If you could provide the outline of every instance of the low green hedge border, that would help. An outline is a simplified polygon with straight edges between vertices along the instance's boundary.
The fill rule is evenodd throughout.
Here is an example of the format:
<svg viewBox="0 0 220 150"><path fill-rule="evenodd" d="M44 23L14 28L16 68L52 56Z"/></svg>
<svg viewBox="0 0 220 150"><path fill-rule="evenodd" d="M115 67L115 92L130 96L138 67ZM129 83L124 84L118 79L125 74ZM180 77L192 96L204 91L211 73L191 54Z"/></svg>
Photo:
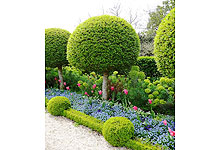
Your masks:
<svg viewBox="0 0 220 150"><path fill-rule="evenodd" d="M80 124L90 128L93 130L97 131L101 134L103 135L103 127L105 123L106 122L104 122L86 114L79 111L75 110L71 108L66 109L68 110L63 110L63 111L62 115L67 118ZM130 148L134 150L161 150L161 147L152 145L150 144L144 144L138 141L131 139L130 139L124 144L120 146L126 146L124 147ZM45 108L52 107L49 102L48 104L46 99L46 103L49 105ZM110 119L117 118L119 117L112 117L114 118L110 118Z"/></svg>
<svg viewBox="0 0 220 150"><path fill-rule="evenodd" d="M65 110L64 111L64 117L69 118L69 119L74 121L80 124L90 128L93 130L97 131L101 134L102 134L102 130L104 122L93 117L85 114L81 112L70 108L71 109Z"/></svg>

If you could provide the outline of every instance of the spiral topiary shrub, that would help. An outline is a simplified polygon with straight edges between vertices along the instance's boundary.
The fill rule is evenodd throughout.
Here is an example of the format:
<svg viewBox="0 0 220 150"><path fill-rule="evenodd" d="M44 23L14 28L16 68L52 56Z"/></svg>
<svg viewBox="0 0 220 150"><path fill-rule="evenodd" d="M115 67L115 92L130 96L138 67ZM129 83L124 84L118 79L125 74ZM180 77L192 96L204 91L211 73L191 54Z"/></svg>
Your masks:
<svg viewBox="0 0 220 150"><path fill-rule="evenodd" d="M172 78L175 77L175 8L170 11L170 12L162 21L158 28L157 33L154 40L154 54L156 62L158 69L163 75L163 76L167 76Z"/></svg>
<svg viewBox="0 0 220 150"><path fill-rule="evenodd" d="M128 119L124 117L112 117L106 121L103 126L102 133L104 137L111 145L116 146L124 146L128 140L132 138L134 135L134 126L132 122Z"/></svg>
<svg viewBox="0 0 220 150"><path fill-rule="evenodd" d="M50 29L45 29L45 57L46 67L50 67L53 68L58 67L58 69L59 77L61 81L60 87L62 90L63 86L62 67L63 66L68 65L68 62L66 58L67 57L66 52L67 48L67 44L70 34L70 32L66 30L58 28L48 28Z"/></svg>
<svg viewBox="0 0 220 150"><path fill-rule="evenodd" d="M70 37L67 46L67 58L70 64L74 66L87 72L95 72L103 75L103 98L107 100L107 78L109 74L116 70L121 71L128 69L135 63L139 54L140 50L140 41L138 35L133 28L128 22L121 18L115 16L105 15L100 16L92 17L87 20L79 25L77 27Z"/></svg>
<svg viewBox="0 0 220 150"><path fill-rule="evenodd" d="M57 96L52 98L51 98L49 102L48 103L47 109L49 113L55 116L62 116L64 111L65 110L69 109L71 106L69 99L65 97L61 96Z"/></svg>

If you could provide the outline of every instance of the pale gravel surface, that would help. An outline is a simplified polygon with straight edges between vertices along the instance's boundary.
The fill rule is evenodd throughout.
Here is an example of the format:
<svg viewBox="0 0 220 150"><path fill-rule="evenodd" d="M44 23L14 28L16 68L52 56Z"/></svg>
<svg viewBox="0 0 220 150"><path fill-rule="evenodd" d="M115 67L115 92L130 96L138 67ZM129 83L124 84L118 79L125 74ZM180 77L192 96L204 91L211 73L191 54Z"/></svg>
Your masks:
<svg viewBox="0 0 220 150"><path fill-rule="evenodd" d="M64 117L60 116L56 117L51 115L47 112L45 112L45 145L46 143L45 148L47 150L128 150L127 148L123 147L120 148L111 146L104 138L102 135L97 132L93 131L90 129L84 126L79 125L78 127L74 126L74 122Z"/></svg>

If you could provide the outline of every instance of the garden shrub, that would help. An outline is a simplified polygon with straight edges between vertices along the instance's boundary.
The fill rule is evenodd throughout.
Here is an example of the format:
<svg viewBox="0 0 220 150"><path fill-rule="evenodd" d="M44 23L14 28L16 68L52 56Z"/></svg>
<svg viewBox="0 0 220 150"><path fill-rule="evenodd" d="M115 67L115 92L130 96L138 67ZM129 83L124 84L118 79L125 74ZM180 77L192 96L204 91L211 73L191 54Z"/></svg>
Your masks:
<svg viewBox="0 0 220 150"><path fill-rule="evenodd" d="M48 98L45 97L45 106L46 108L49 101Z"/></svg>
<svg viewBox="0 0 220 150"><path fill-rule="evenodd" d="M103 98L107 100L107 79L109 74L116 70L122 72L131 67L137 60L140 50L140 41L138 35L135 31L133 27L125 20L119 17L107 15L92 17L77 26L73 33L71 35L68 42L67 49L67 58L70 64L71 65L83 70L84 70L88 73L93 71L99 74L103 74Z"/></svg>
<svg viewBox="0 0 220 150"><path fill-rule="evenodd" d="M113 117L109 119L104 123L102 132L104 137L111 145L116 146L124 146L126 142L134 136L134 126L132 122L128 119L124 117Z"/></svg>
<svg viewBox="0 0 220 150"><path fill-rule="evenodd" d="M130 139L126 142L125 146L128 148L130 148L134 150L160 150L163 149L159 146L152 145L148 144L144 144L140 142L135 140Z"/></svg>
<svg viewBox="0 0 220 150"><path fill-rule="evenodd" d="M68 62L66 58L67 57L66 52L67 48L67 44L70 34L70 32L66 30L58 28L48 28L50 29L45 29L45 61L46 67L50 67L53 68L58 67L59 75L61 82L60 88L62 89L63 87L62 67L68 65Z"/></svg>
<svg viewBox="0 0 220 150"><path fill-rule="evenodd" d="M95 130L99 132L100 133L102 133L103 126L104 122L93 117L85 114L79 111L72 109L67 109L69 110L64 110L64 116L80 124L90 128L93 130Z"/></svg>
<svg viewBox="0 0 220 150"><path fill-rule="evenodd" d="M154 54L156 62L158 69L163 75L163 76L167 76L172 78L175 77L175 8L173 8L167 16L163 19L158 28L154 41Z"/></svg>
<svg viewBox="0 0 220 150"><path fill-rule="evenodd" d="M51 98L48 104L47 109L49 113L55 116L61 116L63 115L63 111L71 107L71 105L69 99L63 96L57 96L52 98Z"/></svg>
<svg viewBox="0 0 220 150"><path fill-rule="evenodd" d="M140 56L142 57L138 57L136 65L140 67L140 70L144 72L147 77L151 77L151 79L156 79L160 77L161 77L161 75L159 71L158 72L156 62L154 56Z"/></svg>

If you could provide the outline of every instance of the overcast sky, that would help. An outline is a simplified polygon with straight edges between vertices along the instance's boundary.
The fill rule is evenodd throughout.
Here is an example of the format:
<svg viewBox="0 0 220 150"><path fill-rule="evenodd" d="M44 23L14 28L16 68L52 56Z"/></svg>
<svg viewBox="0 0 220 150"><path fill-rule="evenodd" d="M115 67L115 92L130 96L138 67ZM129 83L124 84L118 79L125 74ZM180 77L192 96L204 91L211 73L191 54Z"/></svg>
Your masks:
<svg viewBox="0 0 220 150"><path fill-rule="evenodd" d="M44 9L46 9L47 10L45 16L46 19L44 21L45 28L62 28L67 30L71 32L72 33L77 25L81 22L82 22L89 18L89 16L93 16L102 15L104 10L106 14L108 12L107 11L115 5L117 4L121 4L121 13L120 17L127 19L129 16L129 8L134 15L137 11L138 19L141 21L139 22L144 28L147 24L148 18L146 11L153 10L155 9L157 5L162 5L162 1L165 1L163 0L69 0L57 1L53 0L55 1L45 1ZM141 31L140 27L136 27L137 32Z"/></svg>

